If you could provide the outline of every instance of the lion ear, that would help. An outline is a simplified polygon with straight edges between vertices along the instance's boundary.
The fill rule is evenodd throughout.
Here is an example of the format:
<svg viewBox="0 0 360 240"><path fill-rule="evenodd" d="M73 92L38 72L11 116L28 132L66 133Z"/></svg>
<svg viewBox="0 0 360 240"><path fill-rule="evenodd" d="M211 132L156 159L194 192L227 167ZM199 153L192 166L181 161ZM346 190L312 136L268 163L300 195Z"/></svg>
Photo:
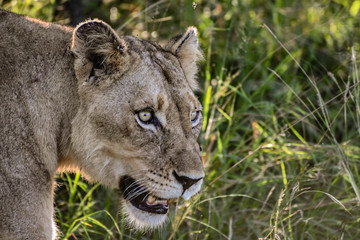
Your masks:
<svg viewBox="0 0 360 240"><path fill-rule="evenodd" d="M71 49L75 56L75 72L79 80L87 81L93 77L96 73L107 74L114 68L120 65L125 61L125 56L127 52L127 48L125 43L115 32L109 25L99 20L91 20L79 24L75 29L73 33L72 45Z"/></svg>
<svg viewBox="0 0 360 240"><path fill-rule="evenodd" d="M177 56L185 73L186 78L190 86L193 90L197 89L196 75L198 71L197 62L203 59L203 55L198 43L197 33L197 29L194 27L189 27L184 35L175 37L165 46L165 49L170 50L173 54Z"/></svg>

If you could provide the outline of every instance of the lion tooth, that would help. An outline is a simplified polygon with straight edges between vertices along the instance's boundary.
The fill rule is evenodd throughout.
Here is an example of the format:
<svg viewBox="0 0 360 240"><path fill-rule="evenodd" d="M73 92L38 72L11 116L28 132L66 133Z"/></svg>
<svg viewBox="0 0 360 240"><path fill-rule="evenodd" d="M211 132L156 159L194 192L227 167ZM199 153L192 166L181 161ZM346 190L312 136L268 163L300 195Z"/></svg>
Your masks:
<svg viewBox="0 0 360 240"><path fill-rule="evenodd" d="M176 199L172 198L174 199L169 199L167 200L167 204L168 204L172 203L176 201Z"/></svg>
<svg viewBox="0 0 360 240"><path fill-rule="evenodd" d="M156 201L156 198L154 196L150 195L149 196L147 199L147 203L152 204Z"/></svg>

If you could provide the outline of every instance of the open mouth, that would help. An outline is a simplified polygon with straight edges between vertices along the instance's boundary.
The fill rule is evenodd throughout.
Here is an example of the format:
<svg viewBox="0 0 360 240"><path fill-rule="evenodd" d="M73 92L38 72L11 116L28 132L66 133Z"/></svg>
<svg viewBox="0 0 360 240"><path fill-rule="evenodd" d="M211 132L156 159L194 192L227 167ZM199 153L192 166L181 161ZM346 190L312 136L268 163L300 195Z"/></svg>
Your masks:
<svg viewBox="0 0 360 240"><path fill-rule="evenodd" d="M122 192L124 199L129 201L133 206L143 211L151 213L160 214L166 214L168 211L170 199L164 199L157 197L153 195L148 191L147 191L145 187L140 185L136 183L134 179L128 176L124 176L120 182L120 189Z"/></svg>

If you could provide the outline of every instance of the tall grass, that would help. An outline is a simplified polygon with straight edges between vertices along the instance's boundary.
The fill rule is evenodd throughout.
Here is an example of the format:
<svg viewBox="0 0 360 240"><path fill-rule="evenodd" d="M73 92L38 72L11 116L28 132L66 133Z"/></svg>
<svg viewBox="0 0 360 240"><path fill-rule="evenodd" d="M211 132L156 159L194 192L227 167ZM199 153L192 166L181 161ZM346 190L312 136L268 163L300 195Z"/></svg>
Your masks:
<svg viewBox="0 0 360 240"><path fill-rule="evenodd" d="M100 7L95 8L89 3L85 4L86 15L104 18L121 32L161 42L190 25L198 26L206 60L201 69L200 78L203 90L198 94L204 106L204 120L201 142L206 170L206 177L203 189L199 195L187 202L180 201L172 207L169 220L163 228L150 233L137 233L127 227L119 210L118 192L100 186L86 183L77 175L61 174L58 179L59 183L56 200L58 224L64 238L77 239L360 239L360 84L358 56L360 49L359 1L298 1L294 0L256 1L243 0L197 1L180 0L176 1L103 1ZM30 9L31 15L49 20L57 19L52 9L60 7L53 1L43 2L47 10L34 11L39 2L2 1L2 6L23 13ZM58 21L67 22L66 16Z"/></svg>

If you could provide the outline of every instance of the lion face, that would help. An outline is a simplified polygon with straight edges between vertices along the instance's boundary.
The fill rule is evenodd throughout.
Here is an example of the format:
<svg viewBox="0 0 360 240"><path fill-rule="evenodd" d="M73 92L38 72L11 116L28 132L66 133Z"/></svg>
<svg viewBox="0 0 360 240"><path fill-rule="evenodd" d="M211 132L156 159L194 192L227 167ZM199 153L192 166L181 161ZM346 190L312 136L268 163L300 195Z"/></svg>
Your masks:
<svg viewBox="0 0 360 240"><path fill-rule="evenodd" d="M72 143L76 158L76 164L84 175L91 179L121 190L124 208L130 221L138 228L149 228L161 225L166 219L169 201L181 197L186 200L199 191L204 177L200 148L197 141L202 121L202 106L193 93L195 86L196 62L201 56L197 42L196 29L190 27L184 36L175 38L164 48L153 43L128 36L120 37L105 23L96 20L83 23L75 29L72 50L75 56L75 72L79 82L80 108L73 122Z"/></svg>

